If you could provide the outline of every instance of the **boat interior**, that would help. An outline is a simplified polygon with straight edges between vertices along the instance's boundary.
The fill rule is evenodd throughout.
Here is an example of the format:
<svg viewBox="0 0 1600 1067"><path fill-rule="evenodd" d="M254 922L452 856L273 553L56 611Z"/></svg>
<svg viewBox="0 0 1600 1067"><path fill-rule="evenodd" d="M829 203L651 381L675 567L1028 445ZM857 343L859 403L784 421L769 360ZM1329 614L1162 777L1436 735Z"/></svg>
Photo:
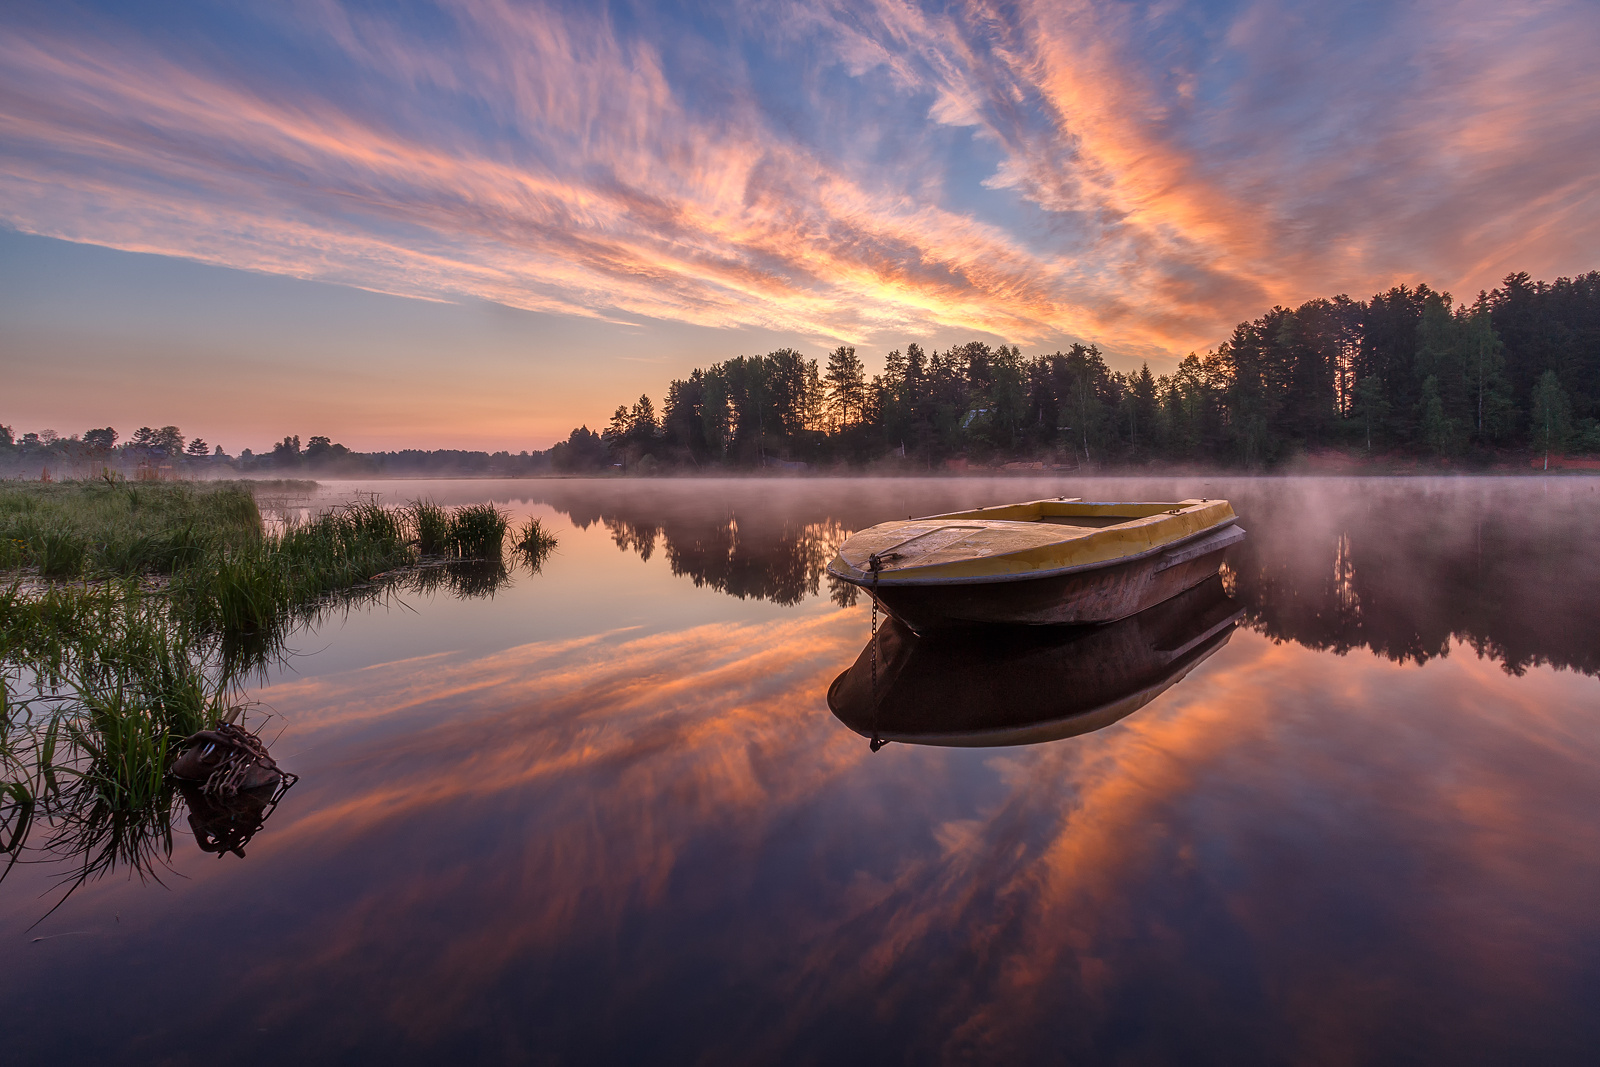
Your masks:
<svg viewBox="0 0 1600 1067"><path fill-rule="evenodd" d="M1061 497L1021 503L927 516L923 520L974 519L1041 523L1090 529L1104 528L1164 513L1176 514L1189 507L1204 504L1210 501L1144 502L1098 502Z"/></svg>

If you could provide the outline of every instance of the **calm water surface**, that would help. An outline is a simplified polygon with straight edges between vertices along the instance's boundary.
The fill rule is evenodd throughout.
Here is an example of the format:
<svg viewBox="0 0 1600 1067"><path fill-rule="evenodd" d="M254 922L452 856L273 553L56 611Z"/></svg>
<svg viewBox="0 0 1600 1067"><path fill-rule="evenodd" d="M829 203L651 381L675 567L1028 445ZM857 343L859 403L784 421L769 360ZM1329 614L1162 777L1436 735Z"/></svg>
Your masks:
<svg viewBox="0 0 1600 1067"><path fill-rule="evenodd" d="M1581 1063L1600 1054L1600 479L1194 481L479 481L324 485L311 507L372 489L390 500L491 501L554 526L561 546L542 571L480 596L447 587L329 620L291 642L300 654L258 689L275 757L301 779L240 857L201 852L180 809L159 883L117 871L81 887L44 920L69 857L18 866L0 887L0 1059L7 1063L861 1062ZM1093 732L1028 746L965 749L896 742L878 751L828 710L827 689L867 645L870 612L822 572L836 543L881 519L1060 493L1103 499L1228 496L1251 535L1225 567L1223 616L1241 613L1138 710ZM980 691L982 650L949 661Z"/></svg>

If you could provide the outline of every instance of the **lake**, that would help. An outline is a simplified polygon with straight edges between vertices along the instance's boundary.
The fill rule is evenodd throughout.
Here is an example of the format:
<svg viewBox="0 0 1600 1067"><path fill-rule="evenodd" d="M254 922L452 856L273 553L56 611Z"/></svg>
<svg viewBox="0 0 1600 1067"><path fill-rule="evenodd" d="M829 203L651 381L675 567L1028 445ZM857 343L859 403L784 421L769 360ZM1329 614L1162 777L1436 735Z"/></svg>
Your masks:
<svg viewBox="0 0 1600 1067"><path fill-rule="evenodd" d="M553 528L560 545L540 570L500 583L447 582L334 615L290 640L296 654L257 686L252 717L281 765L301 777L239 855L203 852L181 807L149 878L116 869L60 897L74 857L35 852L0 884L5 1063L922 1063L943 1061L1133 1063L1594 1062L1600 1047L1600 479L1195 479L431 481L328 484L283 508L317 508L372 491L389 501L491 502ZM866 601L828 583L824 566L844 536L881 520L1057 494L1116 500L1227 496L1250 535L1230 552L1209 609L1226 621L1141 689L1143 704L1075 736L1002 747L947 747L901 739L879 749L829 710L828 687L863 654L873 620ZM934 701L1006 686L982 644L908 663ZM1036 692L1094 701L1067 679L1105 659L1087 645L1039 673Z"/></svg>

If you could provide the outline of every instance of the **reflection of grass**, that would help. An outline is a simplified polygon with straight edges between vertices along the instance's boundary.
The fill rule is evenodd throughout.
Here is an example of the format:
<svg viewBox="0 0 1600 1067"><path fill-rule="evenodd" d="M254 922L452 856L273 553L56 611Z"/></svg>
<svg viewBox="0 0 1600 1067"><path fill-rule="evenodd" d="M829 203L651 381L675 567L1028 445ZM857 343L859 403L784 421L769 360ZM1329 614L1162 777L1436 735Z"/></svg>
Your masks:
<svg viewBox="0 0 1600 1067"><path fill-rule="evenodd" d="M448 510L420 502L398 511L370 501L349 504L267 533L247 487L109 483L0 486L0 569L31 569L42 581L19 576L0 586L0 847L14 863L36 819L45 814L55 829L44 847L78 857L83 880L121 862L143 872L152 849L170 851L174 792L166 774L178 740L236 713L245 679L280 655L290 626L391 592L446 587L458 596L489 596L510 578L503 551L508 517L489 503ZM535 566L555 541L533 522L540 547ZM417 566L426 554L454 556L440 566Z"/></svg>
<svg viewBox="0 0 1600 1067"><path fill-rule="evenodd" d="M491 598L506 582L509 577L509 570L501 559L488 560L468 560L453 562L442 568L448 588L453 595L465 598Z"/></svg>
<svg viewBox="0 0 1600 1067"><path fill-rule="evenodd" d="M160 881L160 870L169 861L173 846L173 827L178 791L173 782L163 776L154 793L139 807L119 807L111 803L90 783L78 783L63 788L51 796L49 833L41 848L54 855L70 858L72 866L57 886L65 891L51 911L79 886L118 867Z"/></svg>

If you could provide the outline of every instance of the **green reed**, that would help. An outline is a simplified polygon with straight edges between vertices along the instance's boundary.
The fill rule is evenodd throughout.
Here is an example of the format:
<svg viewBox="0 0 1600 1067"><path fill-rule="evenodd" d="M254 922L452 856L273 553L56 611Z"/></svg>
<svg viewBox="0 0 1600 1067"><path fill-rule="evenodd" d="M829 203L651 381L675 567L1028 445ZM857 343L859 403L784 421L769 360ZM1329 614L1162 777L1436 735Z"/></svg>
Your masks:
<svg viewBox="0 0 1600 1067"><path fill-rule="evenodd" d="M534 570L539 569L556 545L556 538L550 531L546 530L538 518L529 518L517 529L513 541L515 550Z"/></svg>
<svg viewBox="0 0 1600 1067"><path fill-rule="evenodd" d="M306 521L288 522L281 531L250 545L211 554L174 573L169 590L176 611L201 631L212 633L263 632L283 625L315 607L327 597L360 585L383 573L415 563L403 515L367 501L337 508Z"/></svg>
<svg viewBox="0 0 1600 1067"><path fill-rule="evenodd" d="M72 578L87 574L167 574L214 552L260 539L262 521L249 484L236 482L192 483L128 483L112 480L51 483L0 483L0 570L31 566L47 578Z"/></svg>
<svg viewBox="0 0 1600 1067"><path fill-rule="evenodd" d="M246 680L281 656L290 627L370 597L443 588L459 596L491 596L510 576L503 553L509 524L506 514L488 503L448 509L420 500L400 510L361 500L267 531L247 484L128 483L111 479L94 483L0 483L0 573L0 662L0 853L14 862L40 812L56 827L47 846L81 858L79 881L121 862L145 873L142 857L172 840L166 814L176 801L166 772L180 739L238 713ZM515 531L516 556L537 569L556 541L535 519Z"/></svg>
<svg viewBox="0 0 1600 1067"><path fill-rule="evenodd" d="M503 556L505 540L509 529L509 516L491 503L464 505L451 513L446 541L448 554L464 559L487 560L500 560Z"/></svg>
<svg viewBox="0 0 1600 1067"><path fill-rule="evenodd" d="M439 556L446 554L450 529L450 516L447 510L431 501L418 499L412 502L406 509L412 528L418 550L424 556Z"/></svg>

